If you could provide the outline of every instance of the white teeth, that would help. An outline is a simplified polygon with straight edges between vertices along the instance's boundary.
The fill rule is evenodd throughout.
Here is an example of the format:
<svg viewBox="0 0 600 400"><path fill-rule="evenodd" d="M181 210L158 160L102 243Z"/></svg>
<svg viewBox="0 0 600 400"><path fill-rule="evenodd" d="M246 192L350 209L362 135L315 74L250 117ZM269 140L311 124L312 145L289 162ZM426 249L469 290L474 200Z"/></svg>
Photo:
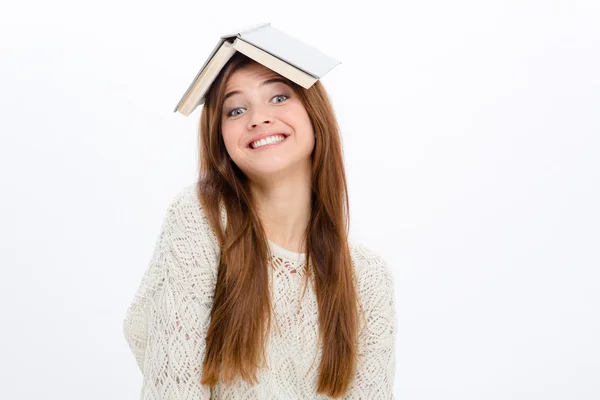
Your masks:
<svg viewBox="0 0 600 400"><path fill-rule="evenodd" d="M275 136L270 136L266 138L256 141L251 144L252 149L256 149L265 145L271 144L283 141L286 137L283 135L273 135Z"/></svg>

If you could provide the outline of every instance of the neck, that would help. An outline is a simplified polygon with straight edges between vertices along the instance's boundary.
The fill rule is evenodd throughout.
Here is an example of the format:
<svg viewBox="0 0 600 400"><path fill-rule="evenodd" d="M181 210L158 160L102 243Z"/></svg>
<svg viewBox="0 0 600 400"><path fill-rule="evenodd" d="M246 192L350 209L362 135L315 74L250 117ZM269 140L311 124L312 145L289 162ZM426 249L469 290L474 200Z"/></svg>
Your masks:
<svg viewBox="0 0 600 400"><path fill-rule="evenodd" d="M283 248L296 252L304 252L304 233L310 219L311 205L311 168L296 168L292 173L282 174L278 176L271 176L258 182L254 180L250 187L257 206L259 215L268 239Z"/></svg>

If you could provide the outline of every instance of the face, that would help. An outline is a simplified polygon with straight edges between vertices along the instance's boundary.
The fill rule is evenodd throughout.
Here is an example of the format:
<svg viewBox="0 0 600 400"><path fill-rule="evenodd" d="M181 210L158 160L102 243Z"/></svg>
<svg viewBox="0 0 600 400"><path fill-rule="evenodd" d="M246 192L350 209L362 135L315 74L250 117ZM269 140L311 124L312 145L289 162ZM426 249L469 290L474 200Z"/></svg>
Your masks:
<svg viewBox="0 0 600 400"><path fill-rule="evenodd" d="M225 96L221 118L221 131L227 151L235 164L253 181L297 168L310 168L310 155L314 147L314 134L311 122L307 112L301 101L295 94L293 89L281 80L281 76L260 64L254 64L234 71L225 86ZM270 138L276 142L264 142L262 146L254 148L256 138Z"/></svg>

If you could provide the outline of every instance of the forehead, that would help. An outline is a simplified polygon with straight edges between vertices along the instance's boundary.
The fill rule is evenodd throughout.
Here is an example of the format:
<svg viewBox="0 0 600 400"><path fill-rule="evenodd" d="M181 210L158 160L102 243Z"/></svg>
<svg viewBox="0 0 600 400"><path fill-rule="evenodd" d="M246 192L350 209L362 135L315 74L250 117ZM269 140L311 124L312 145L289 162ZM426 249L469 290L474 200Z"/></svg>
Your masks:
<svg viewBox="0 0 600 400"><path fill-rule="evenodd" d="M225 92L243 86L256 86L261 82L267 79L278 77L280 77L280 75L268 68L260 64L254 64L254 63L237 70L230 76L225 86Z"/></svg>

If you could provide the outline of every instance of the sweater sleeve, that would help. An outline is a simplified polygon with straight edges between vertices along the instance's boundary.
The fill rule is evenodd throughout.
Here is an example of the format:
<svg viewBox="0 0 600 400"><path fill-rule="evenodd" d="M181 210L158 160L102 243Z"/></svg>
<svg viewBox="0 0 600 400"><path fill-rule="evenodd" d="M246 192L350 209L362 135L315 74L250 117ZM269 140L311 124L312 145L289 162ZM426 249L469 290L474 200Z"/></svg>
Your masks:
<svg viewBox="0 0 600 400"><path fill-rule="evenodd" d="M183 204L179 197L170 206L161 229L150 264L144 274L136 294L127 311L124 323L125 336L143 376L141 400L172 400L181 399L198 400L211 399L211 388L200 383L205 347L205 338L210 318L214 277L210 267L215 261L215 253L210 251L212 245L203 222L198 230L198 216L187 213L195 204Z"/></svg>
<svg viewBox="0 0 600 400"><path fill-rule="evenodd" d="M344 399L349 400L359 399L382 400L394 399L394 382L396 365L395 354L395 340L397 329L396 313L394 296L394 279L388 264L382 257L363 247L363 261L365 265L360 273L359 282L359 290L363 303L366 321L366 325L362 328L359 337L358 359L355 379Z"/></svg>

